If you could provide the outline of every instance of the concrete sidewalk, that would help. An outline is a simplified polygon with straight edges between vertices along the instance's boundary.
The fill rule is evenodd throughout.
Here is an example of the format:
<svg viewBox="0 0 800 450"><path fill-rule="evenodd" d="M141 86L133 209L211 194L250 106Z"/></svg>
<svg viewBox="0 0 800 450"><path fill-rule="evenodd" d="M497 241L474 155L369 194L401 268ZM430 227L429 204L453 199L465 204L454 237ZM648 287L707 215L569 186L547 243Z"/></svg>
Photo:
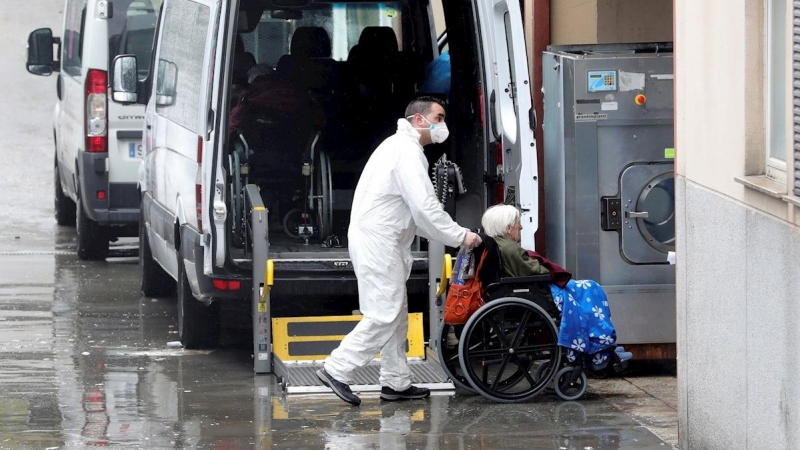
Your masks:
<svg viewBox="0 0 800 450"><path fill-rule="evenodd" d="M675 365L675 360L665 362L641 363L633 364L630 371L622 378L608 379L593 379L589 380L590 392L594 393L612 405L619 411L629 415L634 420L676 449L678 448L677 381Z"/></svg>

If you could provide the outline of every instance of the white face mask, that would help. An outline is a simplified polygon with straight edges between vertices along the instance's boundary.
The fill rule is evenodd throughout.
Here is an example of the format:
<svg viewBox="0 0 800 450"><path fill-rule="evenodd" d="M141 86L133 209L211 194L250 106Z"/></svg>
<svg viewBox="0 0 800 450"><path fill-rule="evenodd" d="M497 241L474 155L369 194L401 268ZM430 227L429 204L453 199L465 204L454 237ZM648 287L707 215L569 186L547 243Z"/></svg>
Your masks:
<svg viewBox="0 0 800 450"><path fill-rule="evenodd" d="M416 129L426 129L430 130L431 139L433 143L441 143L445 141L449 136L449 131L447 127L446 123L443 122L438 124L434 124L424 116L420 115L425 121L431 124L429 128L425 128L413 127ZM413 116L409 116L409 118L413 118Z"/></svg>

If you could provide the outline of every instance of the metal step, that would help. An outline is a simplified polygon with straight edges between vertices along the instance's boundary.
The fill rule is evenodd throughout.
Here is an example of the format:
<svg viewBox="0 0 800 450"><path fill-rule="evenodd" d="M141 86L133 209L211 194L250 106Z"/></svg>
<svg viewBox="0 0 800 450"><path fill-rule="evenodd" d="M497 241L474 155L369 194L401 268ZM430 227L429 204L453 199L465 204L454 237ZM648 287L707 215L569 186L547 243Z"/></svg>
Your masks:
<svg viewBox="0 0 800 450"><path fill-rule="evenodd" d="M330 389L322 384L316 375L316 371L322 368L322 361L302 361L282 362L278 357L274 355L275 374L280 377L281 384L287 394L331 393ZM433 359L408 359L414 385L434 390L455 390L454 385L448 378L437 361ZM381 388L379 380L380 361L374 361L364 367L356 370L354 376L356 382L350 387L355 393L379 392Z"/></svg>

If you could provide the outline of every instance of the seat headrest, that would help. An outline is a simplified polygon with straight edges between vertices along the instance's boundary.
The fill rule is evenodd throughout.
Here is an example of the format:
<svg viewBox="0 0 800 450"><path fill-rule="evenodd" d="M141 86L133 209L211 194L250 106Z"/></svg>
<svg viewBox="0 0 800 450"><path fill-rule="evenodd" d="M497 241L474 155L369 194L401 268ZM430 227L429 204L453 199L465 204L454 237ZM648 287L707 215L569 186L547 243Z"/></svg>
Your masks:
<svg viewBox="0 0 800 450"><path fill-rule="evenodd" d="M290 52L293 55L314 58L327 58L331 57L331 43L329 35L323 27L298 27L292 36Z"/></svg>
<svg viewBox="0 0 800 450"><path fill-rule="evenodd" d="M302 73L301 63L296 56L290 55L282 55L278 61L275 69L277 74L282 78L286 80L298 80Z"/></svg>
<svg viewBox="0 0 800 450"><path fill-rule="evenodd" d="M358 43L361 51L368 54L374 52L398 52L398 44L396 35L393 29L389 27L378 26L365 27L361 34Z"/></svg>

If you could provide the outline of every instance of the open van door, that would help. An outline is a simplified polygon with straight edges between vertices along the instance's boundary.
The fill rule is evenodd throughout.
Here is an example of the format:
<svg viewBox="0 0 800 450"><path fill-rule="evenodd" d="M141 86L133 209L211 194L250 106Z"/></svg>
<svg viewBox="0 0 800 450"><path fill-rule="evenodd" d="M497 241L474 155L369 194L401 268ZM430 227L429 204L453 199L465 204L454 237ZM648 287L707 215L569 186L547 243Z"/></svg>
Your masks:
<svg viewBox="0 0 800 450"><path fill-rule="evenodd" d="M534 249L534 233L538 227L538 191L537 152L535 143L530 81L520 7L518 0L475 0L485 62L486 97L488 101L488 115L497 138L502 142L503 166L503 181L505 185L505 203L516 205L522 212L521 223L524 228L521 238L522 248Z"/></svg>

